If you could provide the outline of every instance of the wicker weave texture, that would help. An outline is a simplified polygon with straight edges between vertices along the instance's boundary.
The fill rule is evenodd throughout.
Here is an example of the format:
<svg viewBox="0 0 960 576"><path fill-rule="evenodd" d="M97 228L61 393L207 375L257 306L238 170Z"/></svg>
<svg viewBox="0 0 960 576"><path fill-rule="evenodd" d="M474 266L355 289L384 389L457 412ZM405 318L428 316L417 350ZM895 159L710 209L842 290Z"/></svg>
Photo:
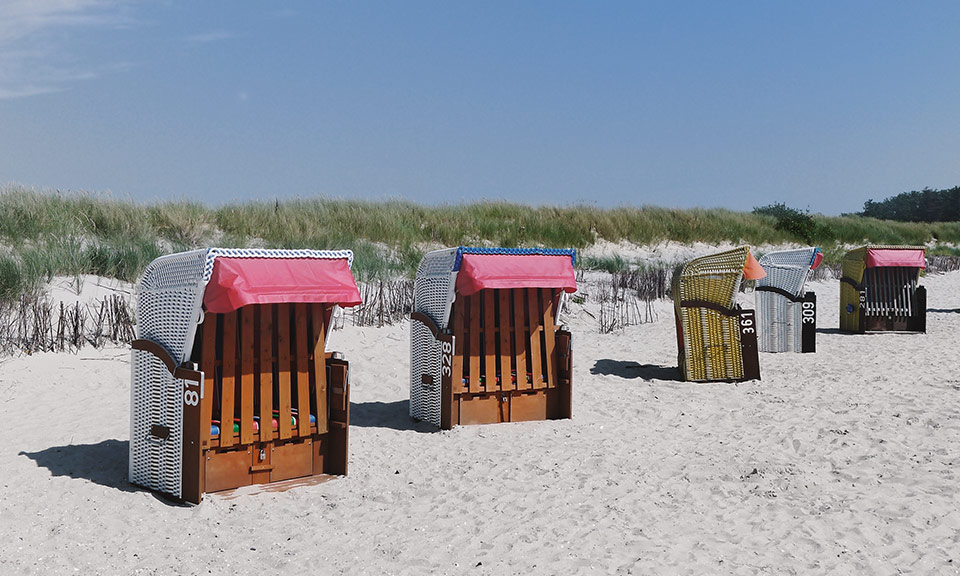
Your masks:
<svg viewBox="0 0 960 576"><path fill-rule="evenodd" d="M674 296L684 300L701 300L713 303L728 309L733 308L741 280L749 248L741 247L736 249L713 255L693 259L681 268L674 280Z"/></svg>
<svg viewBox="0 0 960 576"><path fill-rule="evenodd" d="M174 379L164 364L151 354L134 349L132 353L132 365L129 478L131 482L179 497L181 488L183 380ZM137 304L137 337L159 343L180 363L189 357L196 331L203 291L203 277L206 249L160 257L148 265L139 282ZM150 435L152 424L169 428L170 436L162 442Z"/></svg>
<svg viewBox="0 0 960 576"><path fill-rule="evenodd" d="M160 257L147 266L138 285L137 296L137 338L150 340L161 345L179 362L185 361L189 356L198 321L204 286L203 277L207 250L197 250Z"/></svg>
<svg viewBox="0 0 960 576"><path fill-rule="evenodd" d="M686 361L685 365L681 363L686 381L704 381L741 379L744 375L737 318L723 315L712 309L687 307L682 310L681 321L684 326L684 337L686 353L684 357Z"/></svg>
<svg viewBox="0 0 960 576"><path fill-rule="evenodd" d="M782 295L773 292L759 291L755 293L758 330L758 342L759 350L765 352L802 352L802 303L791 301Z"/></svg>
<svg viewBox="0 0 960 576"><path fill-rule="evenodd" d="M809 275L811 263L817 250L815 247L795 250L771 252L761 257L759 262L766 272L767 276L757 281L757 286L768 286L778 288L787 291L797 298L803 294L806 281Z"/></svg>
<svg viewBox="0 0 960 576"><path fill-rule="evenodd" d="M756 292L759 350L766 352L802 352L802 304L793 302L781 294L759 290ZM759 262L768 275L757 281L757 286L778 288L798 297L803 295L806 281L809 275L810 267L817 250L813 247L800 249L772 252L760 257Z"/></svg>
<svg viewBox="0 0 960 576"><path fill-rule="evenodd" d="M132 350L133 384L131 391L131 404L132 408L129 463L129 479L133 483L177 497L181 496L182 457L183 381L173 377L160 360L151 354L137 350ZM153 437L150 432L152 425L164 426L171 432L164 441Z"/></svg>
<svg viewBox="0 0 960 576"><path fill-rule="evenodd" d="M409 416L440 426L441 410L440 369L441 345L426 326L419 322L411 321L410 391ZM434 251L426 254L419 265L414 285L413 312L420 312L429 316L441 331L446 330L453 301L457 273L453 271L457 256L457 248ZM422 379L424 375L430 376L435 384L427 386Z"/></svg>
<svg viewBox="0 0 960 576"><path fill-rule="evenodd" d="M409 413L412 418L432 423L437 427L441 427L441 342L435 339L429 329L421 323L416 321L411 321L411 369ZM432 384L428 385L422 380L425 374L432 378Z"/></svg>
<svg viewBox="0 0 960 576"><path fill-rule="evenodd" d="M731 311L734 307L749 249L742 247L736 249L691 260L674 275L672 288L675 310L682 336L682 347L678 355L679 366L686 380L701 381L737 379L744 375L737 316L728 316L707 307L681 306L684 301L704 301Z"/></svg>
<svg viewBox="0 0 960 576"><path fill-rule="evenodd" d="M152 341L162 346L178 364L190 360L198 325L202 320L201 309L204 290L217 257L261 258L344 258L352 262L352 251L257 250L209 248L163 256L150 263L141 275L137 292L137 338ZM174 379L165 365L150 353L134 350L132 356L129 478L131 482L180 497L182 468L183 380ZM150 435L153 424L169 429L169 436L163 442Z"/></svg>

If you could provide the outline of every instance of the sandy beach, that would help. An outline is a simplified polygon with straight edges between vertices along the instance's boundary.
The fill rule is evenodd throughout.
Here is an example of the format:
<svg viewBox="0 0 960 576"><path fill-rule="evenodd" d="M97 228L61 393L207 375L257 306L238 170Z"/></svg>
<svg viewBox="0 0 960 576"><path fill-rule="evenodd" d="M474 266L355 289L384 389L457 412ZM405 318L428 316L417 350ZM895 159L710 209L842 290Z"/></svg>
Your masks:
<svg viewBox="0 0 960 576"><path fill-rule="evenodd" d="M655 302L656 321L600 335L588 284L585 304L570 306L565 320L574 335L574 418L569 420L463 427L443 432L408 418L409 324L377 328L344 327L327 348L342 351L351 365L350 475L282 492L211 494L198 507L179 506L127 482L130 386L129 348L84 349L76 354L39 354L0 360L0 418L7 440L0 445L0 574L850 574L960 574L960 368L960 273L924 276L929 305L926 334L851 335L838 333L839 281L811 282L819 301L817 354L760 354L762 380L736 384L694 384L679 381L672 301Z"/></svg>

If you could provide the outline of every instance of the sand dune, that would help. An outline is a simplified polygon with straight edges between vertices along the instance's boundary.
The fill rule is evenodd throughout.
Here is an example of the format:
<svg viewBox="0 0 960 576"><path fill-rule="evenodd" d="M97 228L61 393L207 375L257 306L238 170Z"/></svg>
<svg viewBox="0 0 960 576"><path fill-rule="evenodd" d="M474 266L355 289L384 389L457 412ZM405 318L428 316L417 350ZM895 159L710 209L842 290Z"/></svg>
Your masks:
<svg viewBox="0 0 960 576"><path fill-rule="evenodd" d="M819 301L817 354L761 354L762 381L734 384L693 384L678 381L672 302L656 302L657 321L612 334L599 334L591 300L571 308L566 320L574 335L574 418L570 420L467 427L441 432L407 417L409 327L347 328L335 334L330 348L343 351L352 368L350 475L320 485L229 498L210 494L199 507L181 507L127 483L130 368L128 349L84 350L78 354L45 354L0 360L0 421L6 440L0 449L0 574L508 574L960 574L960 371L957 366L960 325L960 273L925 277L929 305L927 334L848 335L837 333L838 281L813 282Z"/></svg>

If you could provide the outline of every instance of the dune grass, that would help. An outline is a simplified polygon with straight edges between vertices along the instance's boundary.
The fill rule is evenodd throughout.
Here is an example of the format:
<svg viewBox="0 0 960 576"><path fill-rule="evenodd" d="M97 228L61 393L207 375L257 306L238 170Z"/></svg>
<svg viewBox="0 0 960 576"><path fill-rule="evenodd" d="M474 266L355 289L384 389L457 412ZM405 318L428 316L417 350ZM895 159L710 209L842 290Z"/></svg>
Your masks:
<svg viewBox="0 0 960 576"><path fill-rule="evenodd" d="M777 228L774 216L717 209L670 209L650 206L606 209L582 205L537 207L501 202L430 206L401 201L374 202L320 198L238 203L212 207L188 200L143 205L101 193L55 193L8 185L0 190L0 299L7 301L57 275L75 276L88 273L135 281L146 264L161 254L208 246L331 249L352 249L355 254L354 270L360 279L412 276L424 252L437 247L464 245L573 247L581 250L600 239L646 244L665 241L718 243L775 244L800 240ZM813 240L827 251L828 260L840 257L841 246L867 243L921 244L936 240L948 244L960 244L960 223L900 223L853 216L831 217L815 215L817 235ZM615 257L608 259L580 259L580 266L619 272L633 265ZM949 254L956 249L946 247L938 253Z"/></svg>

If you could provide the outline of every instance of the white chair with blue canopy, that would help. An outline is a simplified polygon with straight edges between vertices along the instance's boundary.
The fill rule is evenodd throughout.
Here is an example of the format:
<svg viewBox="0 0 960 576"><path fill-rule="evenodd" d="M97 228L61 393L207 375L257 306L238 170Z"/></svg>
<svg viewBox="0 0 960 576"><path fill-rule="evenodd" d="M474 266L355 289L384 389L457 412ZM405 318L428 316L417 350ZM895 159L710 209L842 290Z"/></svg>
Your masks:
<svg viewBox="0 0 960 576"><path fill-rule="evenodd" d="M571 417L572 355L571 334L556 322L562 294L576 291L573 250L484 248L459 247L427 253L417 269L411 324L410 416L446 429L456 425L564 418Z"/></svg>

